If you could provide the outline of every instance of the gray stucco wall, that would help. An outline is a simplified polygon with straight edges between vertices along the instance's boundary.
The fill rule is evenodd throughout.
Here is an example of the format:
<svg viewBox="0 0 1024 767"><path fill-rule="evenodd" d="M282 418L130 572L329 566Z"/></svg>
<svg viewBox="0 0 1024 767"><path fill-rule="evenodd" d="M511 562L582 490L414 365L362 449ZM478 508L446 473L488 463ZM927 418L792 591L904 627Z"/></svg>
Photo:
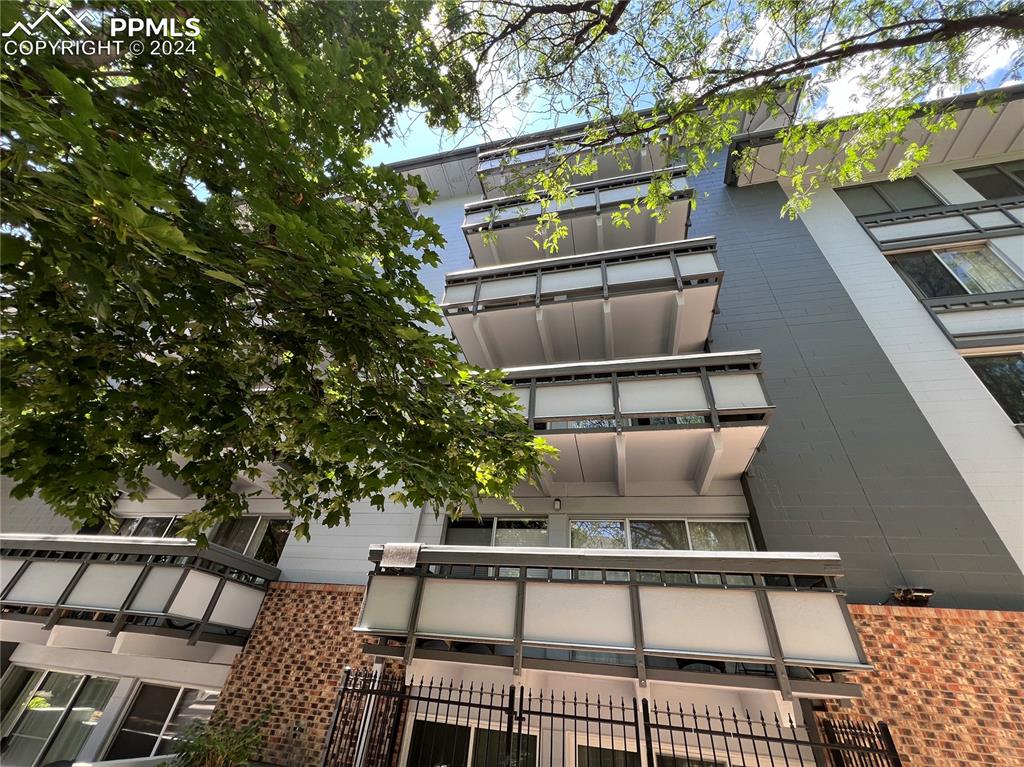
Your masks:
<svg viewBox="0 0 1024 767"><path fill-rule="evenodd" d="M787 197L776 183L739 189L723 186L720 168L691 180L699 195L690 236L716 235L725 278L712 331L712 351L762 348L767 388L778 409L761 452L756 457L748 480L756 515L768 549L838 551L844 559L851 602L884 602L894 586L911 585L935 589L934 606L1024 609L1024 578L803 223L780 219L779 210Z"/></svg>

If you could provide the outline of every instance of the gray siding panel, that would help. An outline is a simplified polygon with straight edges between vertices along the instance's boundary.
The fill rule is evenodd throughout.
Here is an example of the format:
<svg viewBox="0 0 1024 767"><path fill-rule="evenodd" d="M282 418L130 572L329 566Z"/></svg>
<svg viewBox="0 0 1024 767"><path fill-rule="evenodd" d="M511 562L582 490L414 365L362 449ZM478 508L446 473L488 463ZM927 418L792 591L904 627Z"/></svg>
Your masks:
<svg viewBox="0 0 1024 767"><path fill-rule="evenodd" d="M764 445L750 469L749 488L768 549L782 550L835 550L844 557L851 602L884 602L895 586L911 585L936 589L932 605L977 608L1024 608L1024 577L803 223L778 216L787 196L776 183L738 189L723 186L719 169L691 180L699 193L690 236L716 235L725 278L712 331L711 351L762 348L767 389L778 408Z"/></svg>

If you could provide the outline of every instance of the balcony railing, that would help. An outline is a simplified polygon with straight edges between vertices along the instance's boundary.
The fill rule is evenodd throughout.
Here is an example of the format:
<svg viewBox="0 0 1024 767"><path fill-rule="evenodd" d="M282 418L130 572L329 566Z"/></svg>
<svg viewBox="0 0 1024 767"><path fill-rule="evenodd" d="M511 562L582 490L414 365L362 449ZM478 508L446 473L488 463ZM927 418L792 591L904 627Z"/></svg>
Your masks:
<svg viewBox="0 0 1024 767"><path fill-rule="evenodd" d="M824 674L869 667L836 582L842 573L838 553L665 551L443 546L420 546L414 564L407 561L395 568L386 546L370 546L369 558L374 564L356 631L401 644L407 664L422 650L439 649L444 658L459 661L461 651L474 654L476 661L512 666L515 673L525 666L549 668L555 658L561 670L589 670L576 664L629 666L643 685L654 669L684 671L696 661L730 675L771 674L783 694L790 697L796 680L820 680ZM699 679L727 685L728 681L706 673ZM375 651L394 655L390 648Z"/></svg>
<svg viewBox="0 0 1024 767"><path fill-rule="evenodd" d="M861 216L857 219L881 250L888 250L909 247L928 246L962 241L1024 234L1024 195L1002 199L961 204L936 206L907 211Z"/></svg>
<svg viewBox="0 0 1024 767"><path fill-rule="evenodd" d="M671 355L702 350L707 339L723 274L717 263L715 237L704 238L448 273L442 309L469 362L490 367L667 354Z"/></svg>
<svg viewBox="0 0 1024 767"><path fill-rule="evenodd" d="M477 170L485 196L490 197L509 193L509 187L524 183L531 173L568 155L586 155L593 151L583 144L585 134L577 132L559 136L551 136L485 151L479 154ZM626 151L626 167L634 172L647 172L665 167L665 160L659 146L648 143L643 148ZM574 181L601 180L616 177L624 172L618 158L610 155L599 154L596 158L597 170L591 177L575 177Z"/></svg>
<svg viewBox="0 0 1024 767"><path fill-rule="evenodd" d="M921 299L924 305L956 348L989 347L1024 343L1024 289L996 293Z"/></svg>
<svg viewBox="0 0 1024 767"><path fill-rule="evenodd" d="M551 210L558 211L569 234L560 244L560 252L551 256L570 255L633 247L654 242L666 242L684 239L687 235L690 205L693 192L686 183L686 166L676 166L662 171L630 174L608 179L591 180L571 185L569 198L563 204L553 204ZM532 240L538 217L544 212L540 201L532 201L523 196L509 196L484 200L466 205L463 229L475 264L479 267L531 261L545 254ZM646 195L653 180L667 175L672 188L664 217L660 222L645 211L631 217L630 226L615 226L611 214L620 212L620 207Z"/></svg>
<svg viewBox="0 0 1024 767"><path fill-rule="evenodd" d="M105 624L111 636L130 628L164 631L175 636L186 636L190 645L209 637L244 637L253 626L269 583L280 576L279 569L216 545L200 549L194 540L97 535L53 535L5 534L0 537L0 572L2 576L0 603L3 619L37 622L50 629L66 620Z"/></svg>

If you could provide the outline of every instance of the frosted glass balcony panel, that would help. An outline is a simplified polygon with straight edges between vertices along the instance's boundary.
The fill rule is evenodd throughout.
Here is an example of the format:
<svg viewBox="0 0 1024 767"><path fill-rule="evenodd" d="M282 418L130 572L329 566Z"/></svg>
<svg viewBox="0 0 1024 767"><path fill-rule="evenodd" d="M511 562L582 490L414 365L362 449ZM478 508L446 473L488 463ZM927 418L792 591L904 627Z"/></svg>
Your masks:
<svg viewBox="0 0 1024 767"><path fill-rule="evenodd" d="M527 583L524 619L524 641L630 649L633 645L631 615L628 589L621 586L574 583Z"/></svg>
<svg viewBox="0 0 1024 767"><path fill-rule="evenodd" d="M517 584L510 582L481 582L437 579L428 579L424 585L416 631L420 634L509 641L513 638Z"/></svg>
<svg viewBox="0 0 1024 767"><path fill-rule="evenodd" d="M119 609L124 602L136 580L143 570L143 565L117 564L90 564L66 601L68 605L94 608Z"/></svg>
<svg viewBox="0 0 1024 767"><path fill-rule="evenodd" d="M632 380L624 379L619 381L620 407L622 413L648 413L679 412L703 410L708 407L701 381L698 377L673 378L659 377L646 380Z"/></svg>
<svg viewBox="0 0 1024 767"><path fill-rule="evenodd" d="M746 656L762 659L771 659L771 654L754 591L713 589L641 587L639 591L643 620L645 648L650 651L663 652L722 654Z"/></svg>
<svg viewBox="0 0 1024 767"><path fill-rule="evenodd" d="M57 602L79 567L79 562L33 561L15 584L7 598L10 602L53 604Z"/></svg>
<svg viewBox="0 0 1024 767"><path fill-rule="evenodd" d="M217 624L247 629L253 626L264 598L264 592L235 582L226 582L222 592L210 617L210 621Z"/></svg>
<svg viewBox="0 0 1024 767"><path fill-rule="evenodd" d="M399 632L403 633L407 632L416 588L416 578L396 576L375 577L371 580L364 599L364 605L359 628L365 631L375 631L387 633Z"/></svg>
<svg viewBox="0 0 1024 767"><path fill-rule="evenodd" d="M804 592L782 592L770 591L769 602L779 636L784 657L789 660L811 660L854 664L858 663L858 653L852 635L837 597L833 594Z"/></svg>
<svg viewBox="0 0 1024 767"><path fill-rule="evenodd" d="M182 569L174 567L154 567L147 575L140 589L132 601L130 609L134 611L147 612L162 612L171 596L175 587L182 575Z"/></svg>
<svg viewBox="0 0 1024 767"><path fill-rule="evenodd" d="M763 390L758 376L754 374L729 374L725 375L710 375L710 383L717 409L750 408L763 407L767 404Z"/></svg>
<svg viewBox="0 0 1024 767"><path fill-rule="evenodd" d="M614 413L611 383L593 383L591 384L572 384L552 386L541 386L537 388L536 394L535 417L540 418L582 416L605 415Z"/></svg>
<svg viewBox="0 0 1024 767"><path fill-rule="evenodd" d="M215 593L217 585L219 579L214 575L193 570L187 573L185 580L174 599L168 612L175 615L198 620L202 619Z"/></svg>

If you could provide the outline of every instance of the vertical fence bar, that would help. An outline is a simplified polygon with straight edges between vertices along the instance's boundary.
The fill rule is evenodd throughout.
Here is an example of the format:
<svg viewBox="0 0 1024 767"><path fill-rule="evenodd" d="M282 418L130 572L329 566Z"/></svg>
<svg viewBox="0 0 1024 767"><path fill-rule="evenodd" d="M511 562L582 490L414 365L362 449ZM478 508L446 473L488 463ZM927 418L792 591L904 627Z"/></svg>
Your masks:
<svg viewBox="0 0 1024 767"><path fill-rule="evenodd" d="M320 767L327 767L330 758L332 754L334 737L338 722L341 708L352 671L351 667L345 666L342 678L331 719L328 728L320 762Z"/></svg>
<svg viewBox="0 0 1024 767"><path fill-rule="evenodd" d="M645 744L645 751L649 767L655 767L655 758L652 737L651 719L649 703L646 697L641 700L641 706L643 721L643 728Z"/></svg>

